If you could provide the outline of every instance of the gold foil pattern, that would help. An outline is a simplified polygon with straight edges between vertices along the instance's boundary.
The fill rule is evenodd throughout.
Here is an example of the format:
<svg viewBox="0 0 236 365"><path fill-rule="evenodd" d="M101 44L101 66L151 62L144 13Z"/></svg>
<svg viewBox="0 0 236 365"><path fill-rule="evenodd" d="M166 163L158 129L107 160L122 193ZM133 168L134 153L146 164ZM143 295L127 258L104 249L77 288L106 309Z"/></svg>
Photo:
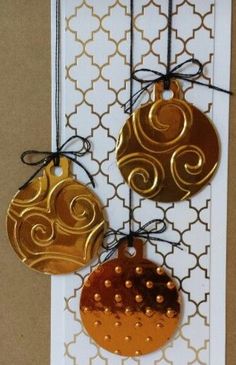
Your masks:
<svg viewBox="0 0 236 365"><path fill-rule="evenodd" d="M134 246L136 250L136 254L131 257L126 255L127 242L122 243L118 250L118 258L106 262L99 266L99 270L94 270L88 278L89 285L84 285L81 295L80 307L81 317L84 325L89 335L102 347L113 353L126 356L138 356L149 353L156 350L165 344L175 332L178 325L180 314L180 301L177 288L173 285L167 283L173 283L171 278L166 274L163 268L161 268L161 276L158 272L156 264L144 258L143 257L143 242L139 239L134 239ZM121 267L121 271L116 269ZM107 286L107 281L111 284Z"/></svg>
<svg viewBox="0 0 236 365"><path fill-rule="evenodd" d="M96 196L90 190L90 189L70 176L70 161L64 157L60 159L60 166L63 173L59 176L55 175L53 162L46 166L41 177L36 178L23 189L18 191L10 204L7 215L7 229L10 242L17 255L24 264L33 269L48 274L59 274L72 272L79 269L88 263L97 253L102 242L105 228L105 223L100 203Z"/></svg>
<svg viewBox="0 0 236 365"><path fill-rule="evenodd" d="M154 102L148 103L135 111L126 122L120 133L117 145L117 160L118 166L124 178L131 188L143 197L162 202L172 202L187 199L196 193L208 183L216 170L219 158L219 144L216 132L212 124L205 114L182 98L182 92L179 84L175 79L170 86L173 96L170 100L163 100L163 82L156 83L154 93Z"/></svg>

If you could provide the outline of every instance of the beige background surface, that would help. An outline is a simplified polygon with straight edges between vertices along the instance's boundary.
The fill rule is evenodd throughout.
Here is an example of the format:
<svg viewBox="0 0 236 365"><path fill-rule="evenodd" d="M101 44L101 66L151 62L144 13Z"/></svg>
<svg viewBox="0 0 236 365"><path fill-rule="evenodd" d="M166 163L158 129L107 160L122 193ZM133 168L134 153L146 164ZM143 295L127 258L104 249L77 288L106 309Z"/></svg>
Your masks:
<svg viewBox="0 0 236 365"><path fill-rule="evenodd" d="M1 0L0 7L0 109L1 113L0 130L0 181L1 191L0 220L1 224L0 285L1 290L0 299L0 365L49 365L50 333L50 278L30 271L19 262L9 245L5 232L5 214L9 202L16 189L34 170L20 163L19 157L21 152L32 147L38 149L50 149L50 8L50 0ZM236 202L236 97L231 98L230 162L229 171L229 208L228 253L228 271L227 282L228 286L227 309L227 365L236 365L236 327L235 323L236 313L236 244L235 240ZM232 90L236 91L236 18L235 16L233 30L234 34L232 64ZM234 15L236 10L236 1L234 7Z"/></svg>
<svg viewBox="0 0 236 365"><path fill-rule="evenodd" d="M8 244L5 232L5 217L8 204L12 196L25 178L30 176L34 169L21 164L19 157L21 152L32 147L41 149L50 148L50 0L0 0L0 156L0 184L1 188L0 197L1 202L0 209L1 234L0 265L1 286L0 301L0 365L49 365L50 325L50 278L36 273L32 272L21 264Z"/></svg>

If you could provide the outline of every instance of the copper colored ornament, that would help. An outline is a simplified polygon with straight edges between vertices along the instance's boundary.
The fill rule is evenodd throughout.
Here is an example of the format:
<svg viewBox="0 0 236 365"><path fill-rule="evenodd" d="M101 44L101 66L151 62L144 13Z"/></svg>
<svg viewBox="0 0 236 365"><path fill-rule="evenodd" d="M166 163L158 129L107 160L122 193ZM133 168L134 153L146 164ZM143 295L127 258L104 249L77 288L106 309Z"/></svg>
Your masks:
<svg viewBox="0 0 236 365"><path fill-rule="evenodd" d="M66 158L62 157L60 160L60 166L63 172L59 177L54 174L54 165L52 161L43 171L43 176L35 179L22 190L19 190L11 202L7 214L7 230L11 245L22 262L32 269L48 274L59 274L72 272L79 269L88 263L97 253L103 239L105 223L100 203L96 196L91 192L89 188L78 182L70 175L70 161Z"/></svg>
<svg viewBox="0 0 236 365"><path fill-rule="evenodd" d="M117 148L117 156L118 166L125 180L134 191L146 198L162 202L170 202L182 200L191 197L206 185L211 179L217 168L219 157L219 143L216 131L207 116L194 106L183 99L179 83L175 81L171 81L170 89L174 96L169 100L163 100L164 87L162 82L155 84L154 101L146 104L134 112L127 121L120 133Z"/></svg>
<svg viewBox="0 0 236 365"><path fill-rule="evenodd" d="M127 256L126 250L127 246L126 241L118 248L118 258L106 262L93 271L85 282L81 295L80 308L81 317L84 325L88 333L100 346L113 353L126 356L137 356L146 354L157 350L169 340L176 330L179 321L180 313L180 304L178 292L174 282L165 272L163 268L148 260L143 257L143 242L139 239L135 239L134 244L136 251L136 256Z"/></svg>

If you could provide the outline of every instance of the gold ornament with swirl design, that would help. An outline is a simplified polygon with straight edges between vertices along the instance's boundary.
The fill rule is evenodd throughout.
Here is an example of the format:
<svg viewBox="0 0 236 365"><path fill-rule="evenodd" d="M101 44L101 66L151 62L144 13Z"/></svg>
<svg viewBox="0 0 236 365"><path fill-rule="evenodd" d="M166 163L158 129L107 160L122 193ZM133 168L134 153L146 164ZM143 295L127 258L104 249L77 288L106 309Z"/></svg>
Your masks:
<svg viewBox="0 0 236 365"><path fill-rule="evenodd" d="M170 88L174 96L168 100L163 100L163 93L164 89L163 82L158 82L155 86L154 101L146 104L134 112L126 122L120 133L116 149L118 166L124 178L131 188L143 197L162 202L172 202L186 199L195 194L207 184L215 172L218 164L219 156L219 143L216 131L207 116L194 106L182 98L182 93L178 81L172 80Z"/></svg>
<svg viewBox="0 0 236 365"><path fill-rule="evenodd" d="M86 265L97 253L102 242L105 228L105 223L100 202L90 189L70 176L70 161L63 156L60 160L60 165L62 172L61 176L56 176L53 172L54 165L53 161L47 165L43 171L43 176L35 179L22 190L19 190L11 202L8 210L7 219L7 229L9 238L12 246L21 261L34 270L42 272L46 274L63 274L75 271Z"/></svg>

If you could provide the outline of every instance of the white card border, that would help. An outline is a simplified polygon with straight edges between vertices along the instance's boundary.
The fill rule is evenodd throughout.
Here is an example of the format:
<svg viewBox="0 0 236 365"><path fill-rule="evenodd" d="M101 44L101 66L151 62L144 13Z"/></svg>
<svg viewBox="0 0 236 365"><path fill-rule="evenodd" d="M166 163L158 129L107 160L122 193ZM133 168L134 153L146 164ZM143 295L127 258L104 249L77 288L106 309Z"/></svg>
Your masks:
<svg viewBox="0 0 236 365"><path fill-rule="evenodd" d="M229 120L229 97L227 94L221 92L213 91L213 119L217 126L218 132L221 137L225 142L221 147L221 161L220 166L212 184L212 194L219 199L212 199L211 218L211 275L215 279L210 281L210 365L220 365L226 364L226 280L227 236L227 206L228 188L227 183L222 190L221 181L227 180L228 172L228 153L229 131L229 123L225 124L224 122ZM215 8L215 47L214 72L213 81L215 85L220 85L229 90L230 86L231 49L232 13L232 0L227 0L223 1L217 0ZM231 14L230 20L226 22L223 14ZM221 108L222 101L228 108ZM221 69L221 73L215 71Z"/></svg>

